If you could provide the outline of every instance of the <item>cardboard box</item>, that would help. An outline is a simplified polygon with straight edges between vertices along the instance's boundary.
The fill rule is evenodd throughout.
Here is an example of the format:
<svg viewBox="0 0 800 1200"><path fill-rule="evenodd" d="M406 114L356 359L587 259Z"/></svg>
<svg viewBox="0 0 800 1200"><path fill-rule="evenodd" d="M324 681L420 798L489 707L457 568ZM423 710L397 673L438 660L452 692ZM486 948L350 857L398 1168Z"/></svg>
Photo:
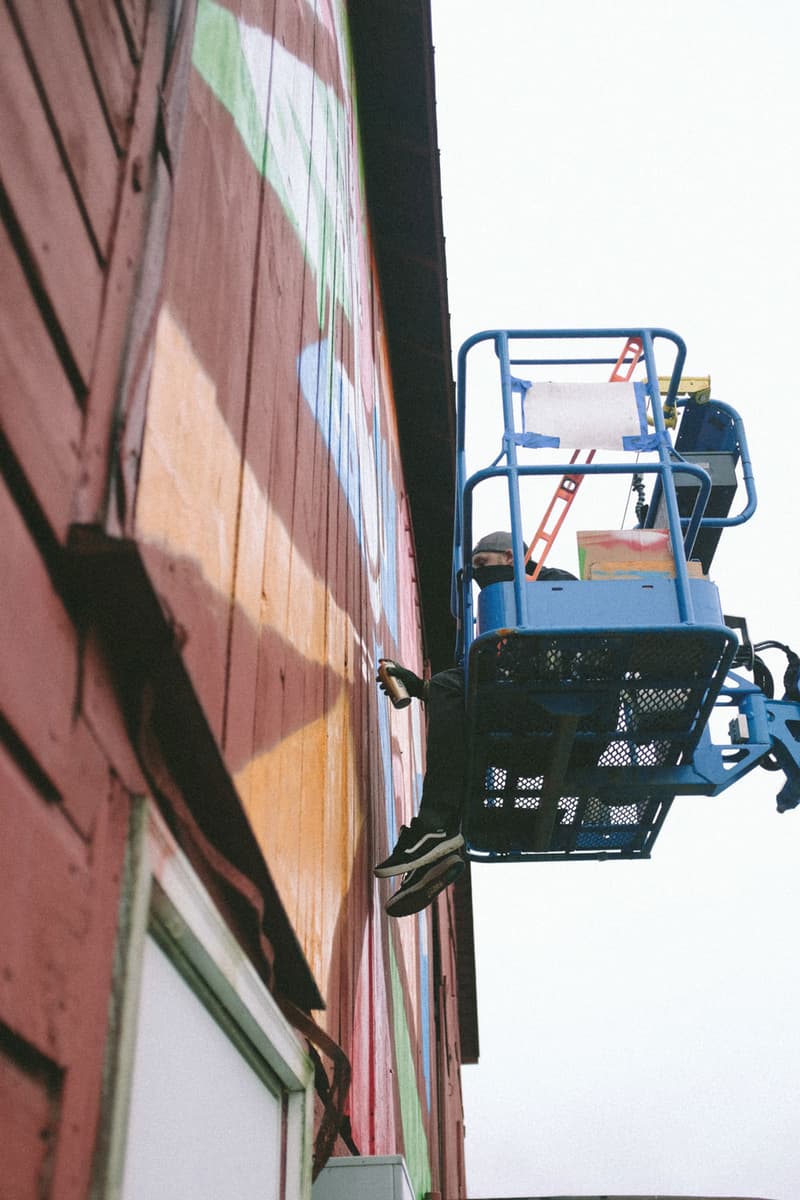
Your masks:
<svg viewBox="0 0 800 1200"><path fill-rule="evenodd" d="M582 531L577 533L580 579L630 579L645 574L654 574L675 578L675 568L668 529L629 529L606 531ZM689 562L688 569L690 577L702 578L703 574L700 562Z"/></svg>
<svg viewBox="0 0 800 1200"><path fill-rule="evenodd" d="M665 557L642 560L638 562L633 561L611 562L606 563L598 562L593 563L588 577L592 580L607 579L635 579L653 575L675 579L675 570L673 557ZM689 561L687 567L689 578L704 578L701 562Z"/></svg>

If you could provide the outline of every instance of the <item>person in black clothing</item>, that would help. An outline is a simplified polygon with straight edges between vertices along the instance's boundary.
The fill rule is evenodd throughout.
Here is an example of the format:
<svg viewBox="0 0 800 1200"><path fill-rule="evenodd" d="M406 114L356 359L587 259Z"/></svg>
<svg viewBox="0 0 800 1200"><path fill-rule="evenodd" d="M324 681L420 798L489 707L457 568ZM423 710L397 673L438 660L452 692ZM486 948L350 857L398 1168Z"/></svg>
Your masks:
<svg viewBox="0 0 800 1200"><path fill-rule="evenodd" d="M424 907L464 869L464 863L460 851L464 844L460 829L466 757L465 728L464 671L460 665L438 673L426 681L397 663L387 669L404 684L410 695L426 703L428 715L426 770L418 815L402 828L393 852L373 869L377 877L405 876L401 887L385 905L387 913L394 916L407 915ZM472 559L473 576L481 588L493 583L513 580L513 555L511 533L498 530L482 538L475 546ZM543 567L538 577L541 581L574 580L575 576L561 569ZM537 564L530 562L527 569L532 574Z"/></svg>

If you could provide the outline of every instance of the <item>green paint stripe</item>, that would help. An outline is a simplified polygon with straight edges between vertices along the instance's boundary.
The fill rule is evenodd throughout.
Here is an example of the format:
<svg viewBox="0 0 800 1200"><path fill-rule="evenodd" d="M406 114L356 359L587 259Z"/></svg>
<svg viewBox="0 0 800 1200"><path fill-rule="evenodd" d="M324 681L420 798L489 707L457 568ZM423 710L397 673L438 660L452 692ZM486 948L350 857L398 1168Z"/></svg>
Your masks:
<svg viewBox="0 0 800 1200"><path fill-rule="evenodd" d="M389 942L389 952L392 994L394 1043L406 1163L416 1197L420 1200L432 1189L428 1142L421 1107L410 1032L406 1021L404 995L391 936Z"/></svg>
<svg viewBox="0 0 800 1200"><path fill-rule="evenodd" d="M199 0L193 56L194 67L230 115L247 152L257 170L273 188L316 279L318 320L322 329L327 311L325 297L328 291L352 322L353 307L349 275L342 268L350 237L345 173L341 170L341 156L349 147L348 126L344 108L334 91L303 63L293 59L297 70L309 72L314 121L321 122L329 138L333 136L333 151L323 164L314 161L307 116L297 111L286 83L286 51L276 46L272 66L272 84L269 113L262 112L242 45L239 21L234 15L213 0ZM306 166L309 192L294 196L289 181L292 154L299 154ZM310 245L306 234L306 221L319 231L319 246ZM335 165L331 181L320 177L330 163ZM265 60L264 71L271 69Z"/></svg>
<svg viewBox="0 0 800 1200"><path fill-rule="evenodd" d="M263 174L266 140L263 115L259 113L257 98L246 62L241 50L238 21L232 13L209 0L201 0L197 12L195 39L193 49L193 65L217 98L231 115L248 154L259 172Z"/></svg>

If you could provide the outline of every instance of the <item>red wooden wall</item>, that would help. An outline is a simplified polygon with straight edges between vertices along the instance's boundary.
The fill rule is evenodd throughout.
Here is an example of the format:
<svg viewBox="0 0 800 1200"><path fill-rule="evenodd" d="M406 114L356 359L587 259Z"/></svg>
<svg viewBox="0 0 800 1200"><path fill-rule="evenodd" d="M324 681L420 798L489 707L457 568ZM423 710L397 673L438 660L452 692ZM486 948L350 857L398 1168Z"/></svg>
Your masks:
<svg viewBox="0 0 800 1200"><path fill-rule="evenodd" d="M109 1001L132 795L150 793L174 821L190 856L271 988L313 1014L352 1060L351 1141L364 1154L405 1153L417 1191L464 1194L454 920L449 896L420 918L388 922L370 869L414 811L424 766L422 712L390 712L373 684L377 657L393 655L421 670L424 660L413 536L400 453L378 273L371 250L346 12L331 0L201 0L171 5L135 0L9 0L0 7L0 182L3 318L0 328L2 564L0 931L0 1121L13 1154L0 1196L84 1196L96 1158Z"/></svg>
<svg viewBox="0 0 800 1200"><path fill-rule="evenodd" d="M101 336L101 315L111 270L115 223L136 102L137 59L141 57L145 9L131 2L124 10L81 3L20 3L0 6L0 206L0 271L3 312L0 330L2 559L0 577L3 644L0 656L0 733L0 1120L3 1160L0 1194L4 1197L86 1196L98 1120L120 884L126 847L129 790L140 785L140 772L124 735L108 672L94 638L80 635L63 581L63 551L81 468L81 441Z"/></svg>

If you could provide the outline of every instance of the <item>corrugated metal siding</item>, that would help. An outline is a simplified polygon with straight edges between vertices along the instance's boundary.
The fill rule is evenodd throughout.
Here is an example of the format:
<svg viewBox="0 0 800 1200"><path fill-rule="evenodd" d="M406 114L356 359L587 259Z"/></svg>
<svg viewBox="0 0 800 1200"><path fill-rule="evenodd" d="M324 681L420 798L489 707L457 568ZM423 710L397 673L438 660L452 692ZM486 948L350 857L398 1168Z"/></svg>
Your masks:
<svg viewBox="0 0 800 1200"><path fill-rule="evenodd" d="M12 649L3 666L4 741L10 770L30 799L15 808L14 840L26 845L41 825L46 862L88 894L77 949L62 966L15 948L0 1015L6 1029L2 1116L12 1120L15 1096L30 1093L31 1127L48 1117L55 1138L67 1092L98 1104L105 1006L129 791L143 787L101 644L83 638L62 551L76 520L133 541L180 648L180 660L328 1008L320 1019L353 1061L352 1134L362 1154L406 1153L416 1189L463 1195L453 922L449 898L418 919L387 923L371 868L416 808L423 764L422 711L391 711L373 684L376 659L386 653L422 670L423 652L415 562L377 278L368 237L347 26L342 4L199 0L189 34L186 88L172 75L170 53L181 40L160 4L40 2L0 8L3 61L0 133L1 256L9 312L2 325L4 501L19 538L7 540L4 605ZM30 969L61 979L71 1060L22 1020L24 988L12 982ZM2 884L24 929L39 895L58 895L42 878L11 871ZM19 1160L21 1195L55 1176L55 1151ZM93 1133L72 1138L75 1188L86 1179ZM76 1019L67 977L83 980L94 1025ZM36 909L45 939L60 924L49 901ZM75 1054L90 1044L78 1083Z"/></svg>

